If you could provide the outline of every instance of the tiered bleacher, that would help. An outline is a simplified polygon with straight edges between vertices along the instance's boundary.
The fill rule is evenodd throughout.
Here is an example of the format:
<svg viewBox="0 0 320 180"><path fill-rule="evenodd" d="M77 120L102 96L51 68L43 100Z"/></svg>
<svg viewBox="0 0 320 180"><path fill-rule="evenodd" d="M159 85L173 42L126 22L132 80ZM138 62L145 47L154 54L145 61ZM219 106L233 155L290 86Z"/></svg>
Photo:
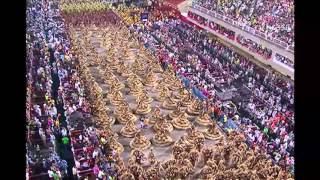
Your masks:
<svg viewBox="0 0 320 180"><path fill-rule="evenodd" d="M288 0L273 2L266 1L266 2L253 1L247 2L243 1L233 1L201 0L195 0L193 3L192 8L196 9L210 17L214 17L251 34L277 45L290 53L294 53L294 30L293 26L294 22L293 13L293 9L294 5L292 1L286 1ZM197 13L197 14L192 11L188 11L188 17L205 26L227 37L231 40L236 41L239 45L253 53L258 55L267 60L271 60L293 69L294 67L294 63L293 59L290 59L284 55L279 54L279 52L275 52L267 47L263 47L259 42L239 34L238 33L236 38L229 33L233 34L234 32L214 22L210 19L208 19ZM212 27L223 27L218 29ZM212 3L212 7L208 5Z"/></svg>
<svg viewBox="0 0 320 180"><path fill-rule="evenodd" d="M265 1L259 0L250 1L240 0L195 0L193 5L198 5L207 9L208 10L212 10L235 21L239 22L243 26L248 26L262 32L267 36L273 37L278 39L286 43L291 46L294 40L294 2L291 0L281 0L273 1L269 0Z"/></svg>
<svg viewBox="0 0 320 180"><path fill-rule="evenodd" d="M208 21L204 18L189 11L188 14L189 17L195 20L202 25L208 26L208 27L217 32L227 37L232 40L235 40L235 32L232 31L218 24L213 22L214 21Z"/></svg>
<svg viewBox="0 0 320 180"><path fill-rule="evenodd" d="M294 62L291 60L277 53L275 56L275 60L288 66L292 68L294 68Z"/></svg>

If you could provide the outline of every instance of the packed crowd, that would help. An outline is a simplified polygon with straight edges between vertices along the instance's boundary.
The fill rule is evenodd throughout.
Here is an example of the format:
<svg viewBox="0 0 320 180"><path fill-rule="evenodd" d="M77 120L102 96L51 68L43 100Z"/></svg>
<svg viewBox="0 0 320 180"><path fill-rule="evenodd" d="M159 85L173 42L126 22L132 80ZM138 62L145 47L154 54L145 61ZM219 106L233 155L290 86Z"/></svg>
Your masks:
<svg viewBox="0 0 320 180"><path fill-rule="evenodd" d="M245 36L239 35L237 37L237 42L243 46L247 48L251 51L260 55L266 59L270 59L272 55L272 50L267 48L268 47L261 47L263 46L255 42L250 39L243 37Z"/></svg>
<svg viewBox="0 0 320 180"><path fill-rule="evenodd" d="M157 1L153 3L152 9L141 8L134 6L128 7L123 5L119 5L117 9L117 11L120 17L128 24L133 24L137 25L142 26L145 24L141 22L141 18L140 13L148 13L148 20L151 21L156 21L162 19L168 18L179 17L180 16L180 12L176 9L174 9L170 6L161 2ZM152 12L153 13L149 13L150 9Z"/></svg>
<svg viewBox="0 0 320 180"><path fill-rule="evenodd" d="M83 162L79 150L79 146L75 143L80 139L75 138L74 127L80 128L73 122L69 122L71 118L75 113L79 113L86 119L91 117L91 112L90 103L86 100L84 91L77 73L79 68L77 57L71 52L70 48L71 44L58 8L57 2L49 1L48 3L39 1L33 1L28 5L27 14L27 71L28 82L27 85L27 115L28 119L27 164L26 178L31 179L38 178L42 179L48 177L56 180L64 178L73 179L77 179L91 173L92 169L87 173L83 170L88 166L88 162ZM102 170L95 176L102 180L109 173L105 173ZM83 133L84 140L88 141L88 137L91 138L90 134ZM89 145L88 151L83 147L83 151L91 154ZM114 19L110 18L108 23L113 23ZM103 170L101 163L96 162ZM92 162L96 160L94 155ZM83 132L87 127L83 127ZM93 169L97 169L94 165ZM75 151L74 146L77 148ZM80 166L79 161L82 163Z"/></svg>
<svg viewBox="0 0 320 180"><path fill-rule="evenodd" d="M114 152L109 146L109 136L106 132L96 129L91 123L84 125L79 125L91 117L91 104L86 99L85 89L81 86L84 82L79 77L79 72L81 75L81 69L77 61L78 57L73 54L70 49L70 41L64 27L64 23L57 8L58 6L50 1L47 5L39 2L32 2L35 8L29 8L27 22L28 26L33 25L28 30L27 39L31 41L28 45L30 52L30 57L31 61L26 61L30 70L29 77L28 96L34 96L45 97L43 107L37 104L33 106L32 101L27 104L30 108L28 112L30 116L29 129L28 134L30 141L37 140L38 143L30 142L27 155L27 178L41 175L56 179L60 179L66 177L77 179L78 177L85 178L95 177L99 179L110 178L115 174L111 167ZM105 4L97 3L86 5L66 6L62 6L64 20L69 24L80 26L92 24L100 25L115 24L120 22L116 15L111 11L102 12ZM50 146L47 142L48 136L54 147L57 141L58 147L54 148L50 148L50 153L46 159L43 155L39 154L40 146ZM70 119L79 112L85 119ZM67 160L61 160L55 151L59 151ZM42 111L47 116L45 120L40 119ZM90 12L86 12L89 6ZM76 47L76 41L72 44ZM44 133L43 128L47 129ZM43 10L48 12L44 14ZM43 141L39 143L39 139ZM38 41L34 40L35 37Z"/></svg>
<svg viewBox="0 0 320 180"><path fill-rule="evenodd" d="M294 68L294 62L291 62L293 61L289 59L277 53L276 52L275 59L275 60L284 64L292 68Z"/></svg>
<svg viewBox="0 0 320 180"><path fill-rule="evenodd" d="M27 178L42 178L45 176L55 179L60 179L69 175L69 168L68 158L66 153L68 150L67 143L64 143L64 139L68 138L66 134L66 127L63 123L65 122L64 117L64 111L59 108L61 105L56 95L59 84L57 77L57 70L54 61L54 57L52 53L53 49L58 49L58 42L60 38L60 32L57 28L62 24L56 24L55 16L59 15L54 2L46 3L38 1L33 1L28 4L27 13L27 62L26 60L27 70L29 99L27 106L28 137L27 144ZM54 39L57 44L49 44Z"/></svg>
<svg viewBox="0 0 320 180"><path fill-rule="evenodd" d="M94 177L102 179L108 175L114 175L114 174L109 164L109 160L105 160L105 156L108 157L108 153L113 152L108 145L106 136L101 134L101 131L98 131L93 123L92 119L90 114L91 110L89 103L83 96L85 95L84 88L80 86L80 81L75 74L68 80L69 88L68 86L69 92L73 92L72 97L69 102L74 102L77 108L76 110L72 108L71 104L69 105L70 113L70 117L69 121L70 127L70 134L72 149L75 159L75 165L73 168L73 175L82 178L87 178ZM71 65L70 67L76 72L76 66Z"/></svg>
<svg viewBox="0 0 320 180"><path fill-rule="evenodd" d="M209 21L204 18L189 11L188 12L188 17L189 17L195 20L202 25L207 26L213 30L223 35L232 40L235 40L235 32L228 29L218 24L213 22L214 21Z"/></svg>
<svg viewBox="0 0 320 180"><path fill-rule="evenodd" d="M110 10L107 11L103 11L99 12L100 11L95 11L90 13L88 12L80 14L81 13L65 13L63 16L64 20L70 22L68 21L73 21L72 23L78 26L81 25L86 25L91 24L92 21L96 22L100 22L96 24L103 27L109 23L115 23L119 21L120 20L116 18L118 17L113 15L115 14Z"/></svg>
<svg viewBox="0 0 320 180"><path fill-rule="evenodd" d="M78 171L79 177L96 177L102 179L105 177L116 176L115 172L112 166L112 161L114 154L113 150L109 147L106 140L105 135L100 134L98 130L92 126L90 126L83 129L74 131L72 133L72 141L74 149L75 159L75 167Z"/></svg>
<svg viewBox="0 0 320 180"><path fill-rule="evenodd" d="M202 17L189 11L187 16L195 20L202 25L206 26L217 32L222 35L232 40L236 40L239 44L246 48L247 48L254 53L255 53L261 56L265 59L270 59L272 56L272 50L267 48L268 47L261 47L263 46L255 42L250 39L248 39L241 35L238 35L235 39L235 32L232 31L222 26L211 21L209 21Z"/></svg>
<svg viewBox="0 0 320 180"><path fill-rule="evenodd" d="M66 139L67 143L70 141L72 153L74 154L74 163L72 167L72 176L84 178L95 177L102 179L107 176L111 172L105 172L107 161L103 159L102 155L111 151L110 149L104 149L109 145L105 142L101 151L99 148L100 139L91 121L91 103L86 99L87 95L82 82L79 77L79 71L80 67L76 56L73 56L68 47L68 43L60 46L60 50L57 55L60 58L57 62L60 85L58 93L58 100L64 102L65 113L68 130L64 129L62 131L62 136L66 137L66 136L70 135L70 139Z"/></svg>
<svg viewBox="0 0 320 180"><path fill-rule="evenodd" d="M288 81L279 76L275 73L270 73L254 64L228 47L216 40L210 38L204 33L198 31L192 27L176 19L168 19L170 20L155 21L148 30L137 27L136 29L139 33L140 38L144 44L159 56L161 61L167 66L171 66L179 74L190 80L190 84L198 87L206 95L218 104L219 98L215 95L222 89L237 89L240 94L242 89L246 89L250 93L247 99L244 95L240 101L236 102L238 109L242 111L239 125L243 130L248 138L248 142L253 146L259 145L260 149L267 151L271 157L284 166L293 168L293 148L294 144L293 127L293 85ZM225 116L220 116L223 120ZM135 25L130 28L134 29ZM273 153L273 150L278 153Z"/></svg>
<svg viewBox="0 0 320 180"><path fill-rule="evenodd" d="M281 40L292 46L294 39L294 1L290 0L265 1L259 0L250 1L238 0L225 1L223 0L197 0L193 3L203 7L209 10L213 10L236 21L243 23L243 25L247 25L260 31L264 32L268 35Z"/></svg>
<svg viewBox="0 0 320 180"><path fill-rule="evenodd" d="M250 39L245 39L242 35L238 35L236 39L237 42L243 46L250 49L254 53L258 54L266 59L270 59L272 56L272 50L268 49L267 47L263 47L259 44L255 42ZM235 40L235 34L234 32L223 27L210 21L208 21L204 18L189 11L187 16L195 20L202 25L204 25L221 34L232 40ZM294 68L294 63L289 59L277 53L276 54L274 60L275 60L292 68Z"/></svg>
<svg viewBox="0 0 320 180"><path fill-rule="evenodd" d="M264 152L282 167L292 170L294 163L293 155L294 143L293 128L294 124L293 101L293 84L273 73L268 73L217 40L211 38L205 33L199 31L176 18L169 18L174 16L175 12L155 10L150 16L152 20L142 26L133 24L137 22L129 20L141 14L133 14L128 20L129 29L138 36L140 41L156 55L162 63L164 68L170 68L176 71L177 75L188 80L191 86L196 86L211 101L214 112L213 117L224 124L226 117L239 117L237 111L231 111L223 106L223 100L217 96L218 92L230 89L240 94L240 89L247 89L251 95L236 102L242 118L233 118L245 134L249 145ZM34 165L43 166L35 173L47 172L50 178L58 179L66 175L92 174L101 179L112 173L110 161L113 153L106 142L106 134L89 123L78 127L86 120L71 120L73 115L80 112L86 119L90 118L91 110L91 103L85 98L88 90L81 86L86 84L80 77L82 72L76 56L69 49L71 45L62 20L57 10L51 5L44 5L39 2L34 3L28 10L27 22L28 58L27 64L29 81L28 91L37 98L31 97L32 101L26 105L30 107L29 131L30 146L28 150L27 158L29 167L29 176L35 174L33 169ZM74 14L64 14L67 23L78 25L85 23L89 24L91 18L95 24L108 23L116 24L119 20L110 10L104 18L98 18L99 13L92 12L92 17L85 13L78 13L76 17L70 17ZM71 159L61 160L55 151L56 149L61 156L60 148L67 152L73 152L75 156L75 164ZM41 162L42 156L37 153L45 147L49 147L47 138L53 144L47 159ZM128 16L126 10L119 8L119 12L124 16ZM40 143L31 142L34 139L41 139ZM74 47L78 42L72 42ZM46 9L47 13L41 12ZM37 99L36 103L33 99Z"/></svg>

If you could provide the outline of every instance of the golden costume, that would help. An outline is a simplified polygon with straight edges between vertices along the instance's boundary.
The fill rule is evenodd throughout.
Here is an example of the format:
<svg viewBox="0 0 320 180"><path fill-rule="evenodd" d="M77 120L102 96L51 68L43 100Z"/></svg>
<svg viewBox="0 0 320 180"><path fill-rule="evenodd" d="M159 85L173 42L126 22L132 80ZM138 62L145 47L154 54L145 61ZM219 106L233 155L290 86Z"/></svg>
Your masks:
<svg viewBox="0 0 320 180"><path fill-rule="evenodd" d="M186 113L182 113L179 117L173 119L172 124L176 129L187 129L191 127L191 123L190 122L187 118L187 114Z"/></svg>
<svg viewBox="0 0 320 180"><path fill-rule="evenodd" d="M142 150L148 149L150 147L151 143L141 132L137 132L135 136L130 143L130 147L133 149L137 149Z"/></svg>

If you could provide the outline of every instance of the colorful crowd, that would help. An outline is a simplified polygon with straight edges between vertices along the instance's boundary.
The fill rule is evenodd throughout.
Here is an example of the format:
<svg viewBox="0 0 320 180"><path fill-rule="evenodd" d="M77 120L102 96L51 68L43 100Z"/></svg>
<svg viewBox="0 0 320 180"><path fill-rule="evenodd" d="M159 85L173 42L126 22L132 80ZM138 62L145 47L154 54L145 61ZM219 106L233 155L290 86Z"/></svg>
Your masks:
<svg viewBox="0 0 320 180"><path fill-rule="evenodd" d="M239 34L236 38L235 36L235 32L224 27L220 25L208 20L201 16L196 14L189 11L187 16L201 25L205 26L215 31L233 41L235 41L245 49L247 49L251 52L260 56L264 59L266 60L274 60L282 64L291 67L289 68L294 68L294 62L288 58L284 57L284 56L277 53L275 55L273 59L272 59L272 55L273 51L271 49L267 48L256 42Z"/></svg>
<svg viewBox="0 0 320 180"><path fill-rule="evenodd" d="M97 99L90 90L91 82L85 79L84 70L79 59L87 55L76 48L75 34L67 34L73 29L69 25L84 27L91 24L102 26L113 25L122 26L126 25L132 34L148 49L158 58L164 70L168 69L173 71L192 92L199 91L196 95L205 102L207 109L213 109L211 115L226 132L237 131L244 133L247 145L255 150L260 152L284 169L293 172L294 162L294 86L291 81L274 72L260 67L217 39L181 20L177 11L155 3L149 11L143 8L135 7L127 7L120 5L115 8L107 4L99 3L86 5L87 1L75 6L64 6L61 14L57 1L33 1L27 6L27 75L28 79L27 88L27 114L28 130L27 153L27 178L33 179L37 176L45 176L54 179L85 177L92 174L99 179L111 178L117 175L111 164L116 154L110 146L109 132L102 130L93 124L92 118L94 103ZM215 2L209 1L212 4L228 3L230 7L222 10L215 4L212 8L239 20L249 18L248 22L251 26L259 28L283 39L291 44L293 35L291 24L293 24L291 17L293 3L289 0L273 6L262 6L263 2L219 1ZM264 55L268 56L269 52L267 48L258 47L255 43L243 37L236 37L238 41ZM218 26L211 26L230 38L235 38L232 33ZM140 12L147 12L149 16L147 22L140 21ZM282 14L288 14L288 19L275 18ZM274 14L266 16L267 8L271 9ZM205 7L208 1L197 1ZM222 96L226 92L230 92L230 97ZM233 126L227 123L233 121ZM72 10L68 7L77 7ZM264 22L261 28L260 21Z"/></svg>
<svg viewBox="0 0 320 180"><path fill-rule="evenodd" d="M248 25L253 28L263 32L272 37L278 38L283 41L290 45L294 44L294 1L290 0L265 1L259 0L250 1L238 0L224 1L226 0L197 0L193 2L193 3L205 8L209 10L213 10L238 22L240 22L244 25Z"/></svg>
<svg viewBox="0 0 320 180"><path fill-rule="evenodd" d="M27 62L26 60L28 81L27 90L27 122L28 126L27 153L27 178L38 178L49 177L55 179L60 179L68 176L71 172L72 162L69 160L73 158L70 148L67 124L62 102L58 95L60 83L59 77L61 73L59 66L60 52L62 47L61 43L66 44L65 35L61 29L63 25L62 21L56 18L60 12L55 8L57 4L56 2L47 3L38 1L33 1L28 4L27 13Z"/></svg>

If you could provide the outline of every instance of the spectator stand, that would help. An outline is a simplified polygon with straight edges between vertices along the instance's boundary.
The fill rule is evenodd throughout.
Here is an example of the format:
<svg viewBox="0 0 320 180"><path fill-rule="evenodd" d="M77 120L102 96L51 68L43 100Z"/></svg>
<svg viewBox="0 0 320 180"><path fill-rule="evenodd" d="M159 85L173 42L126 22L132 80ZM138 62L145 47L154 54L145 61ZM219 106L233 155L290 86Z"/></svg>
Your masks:
<svg viewBox="0 0 320 180"><path fill-rule="evenodd" d="M288 58L285 57L277 53L276 54L273 60L278 63L284 64L283 65L288 67L294 69L294 62Z"/></svg>
<svg viewBox="0 0 320 180"><path fill-rule="evenodd" d="M200 16L196 14L191 12L192 11L188 11L188 17L189 17L195 20L200 23L200 24L208 27L214 31L215 31L224 36L230 39L231 40L235 40L235 32L228 29L218 24L213 22L213 21L208 20L203 17Z"/></svg>
<svg viewBox="0 0 320 180"><path fill-rule="evenodd" d="M277 63L271 60L268 61L267 62L265 57L260 55L259 53L254 53L258 50L252 49L252 51L249 50L249 49L245 48L244 49L245 52L250 54L257 63L265 64L265 65L269 66L278 71L286 75L292 79L294 79L294 74L293 76L294 69L290 68L279 63ZM197 24L206 30L212 33L225 41L230 44L237 48L242 49L240 44L236 41L234 41L217 32L213 31L210 27L202 25L195 20L194 20L191 18L190 18L186 20L188 20L192 22L193 23ZM274 58L276 52L277 53L278 52L277 49L272 49L272 52L271 58ZM265 53L266 55L271 53L268 49ZM263 53L263 51L260 50L260 52L261 53ZM256 46L259 47L260 47L260 46ZM261 46L261 48L260 49L263 47ZM270 55L266 56L267 57Z"/></svg>
<svg viewBox="0 0 320 180"><path fill-rule="evenodd" d="M267 48L268 47L261 47L263 46L249 39L244 38L244 36L240 35L237 36L237 38L235 38L235 32L228 29L207 19L189 11L188 13L188 17L195 20L201 24L201 25L209 27L209 28L218 33L224 36L233 41L236 40L241 46L246 48L252 52L253 52L259 55L265 59L267 60L271 59L272 55L272 50ZM278 53L277 58L279 55Z"/></svg>
<svg viewBox="0 0 320 180"><path fill-rule="evenodd" d="M62 178L61 177L65 175L65 161L60 159L61 158L55 154L55 137L53 131L53 119L56 115L54 112L55 104L52 100L51 84L52 85L50 68L49 67L49 60L47 55L45 39L43 30L44 16L38 16L41 14L45 14L44 12L40 13L36 13L36 7L43 7L42 10L46 9L46 4L42 4L43 2L35 1L27 6L27 22L29 22L27 29L27 46L28 50L26 63L27 67L27 75L28 79L27 86L27 110L26 114L28 124L27 127L28 132L27 137L27 179L48 179L48 175ZM37 34L36 32L41 32Z"/></svg>
<svg viewBox="0 0 320 180"><path fill-rule="evenodd" d="M201 1L193 1L192 7L204 13L222 20L239 28L243 30L251 33L259 37L272 42L285 49L288 49L294 45L292 45L293 33L275 33L275 30L268 29L267 31L264 26L263 28L261 24L267 23L275 29L280 27L280 29L286 27L289 25L292 27L293 23L293 16L285 16L288 18L286 22L290 22L291 24L286 24L282 22L273 22L278 20L276 16L270 16L263 14L255 16L251 15L250 17L251 21L245 21L246 18L241 13L237 16L234 14L230 13L225 9L221 9L221 5L217 5L217 1L207 0ZM256 5L254 0L249 6L247 5L245 9L252 5ZM260 7L257 6L257 11L252 11L256 13L260 11ZM273 18L272 22L266 19L269 18ZM274 7L279 5L277 3L273 3ZM288 11L288 9L281 11L283 12ZM209 2L212 6L207 6ZM291 32L293 29L293 28L289 28ZM293 7L293 3L289 5ZM258 24L257 21L262 21ZM265 29L262 31L259 29ZM220 9L217 11L215 10ZM235 5L232 6L235 7ZM288 8L291 9L293 8ZM245 11L248 12L250 11Z"/></svg>
<svg viewBox="0 0 320 180"><path fill-rule="evenodd" d="M251 36L247 36L250 38L246 38L251 41L253 45L256 44L255 46L257 47L253 48L250 48L253 50L248 52L252 52L258 55L259 56L263 57L263 59L275 59L276 54L281 54L287 57L294 58L292 52L290 53L280 48L281 49L271 46L266 42L261 44L261 43L256 43L259 42L256 38L252 39ZM189 11L188 14L189 18L196 21L199 23L202 23L202 25L207 27L210 29L212 29L209 23L211 20L207 19L204 18L194 12ZM246 35L244 33L236 32L237 35L238 37L241 33L241 37L242 36ZM262 44L265 46L269 47L268 48L262 47ZM231 40L230 42L233 42L233 40L230 39L232 38L227 38ZM287 68L286 66L282 66L282 68ZM230 31L231 30L227 30L226 32ZM238 41L235 41L236 42L240 44ZM216 32L220 34L222 33ZM289 50L289 45L288 48Z"/></svg>
<svg viewBox="0 0 320 180"><path fill-rule="evenodd" d="M237 42L243 46L243 47L247 48L251 51L257 54L258 54L267 60L271 59L272 55L272 50L267 48L268 47L263 47L257 43L253 41L250 39L248 39L241 35L238 35L237 38Z"/></svg>
<svg viewBox="0 0 320 180"><path fill-rule="evenodd" d="M92 122L90 118L83 118L83 116L81 112L76 111L72 114L71 115L69 121L70 126L72 127L69 132L69 135L71 139L71 144L72 150L74 154L74 161L79 163L80 164L77 168L77 164L76 162L77 176L79 178L84 177L89 175L93 176L93 174L92 170L93 166L87 166L91 160L86 159L86 157L91 155L93 151L93 146L84 141L84 139L88 138L88 137L85 130L90 127L92 127Z"/></svg>

